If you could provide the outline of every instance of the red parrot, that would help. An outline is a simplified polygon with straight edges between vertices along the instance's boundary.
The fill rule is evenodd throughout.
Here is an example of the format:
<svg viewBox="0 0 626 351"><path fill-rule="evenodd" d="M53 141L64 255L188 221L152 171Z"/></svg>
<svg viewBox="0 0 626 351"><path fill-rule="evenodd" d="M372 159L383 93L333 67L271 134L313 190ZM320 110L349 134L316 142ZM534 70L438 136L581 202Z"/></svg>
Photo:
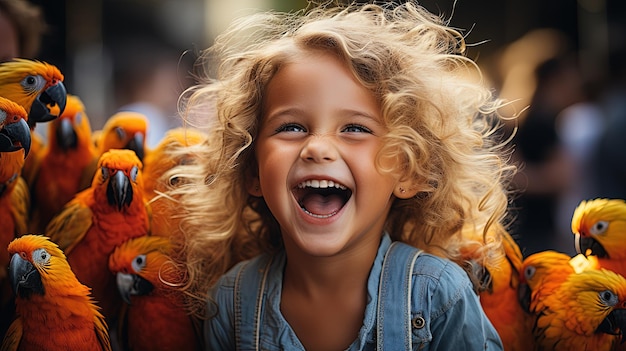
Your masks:
<svg viewBox="0 0 626 351"><path fill-rule="evenodd" d="M9 270L11 282L15 293L16 317L4 338L2 345L2 351L11 351L46 350L50 351L81 350L90 351L111 350L107 325L96 304L91 297L89 288L79 282L70 267L63 252L45 236L33 235L24 235L10 242L8 249L11 260Z"/></svg>
<svg viewBox="0 0 626 351"><path fill-rule="evenodd" d="M10 99L24 108L28 115L28 121L32 134L32 143L31 152L22 171L27 184L31 184L34 164L38 155L44 144L43 140L34 133L36 123L49 121L59 116L65 108L67 92L63 83L64 76L56 66L40 61L16 58L11 61L0 63L0 96Z"/></svg>
<svg viewBox="0 0 626 351"><path fill-rule="evenodd" d="M485 313L494 326L502 340L505 350L514 351L531 350L534 345L532 335L532 317L524 312L518 300L519 272L521 268L523 256L517 243L504 228L499 227L491 232L486 240L475 233L471 236L477 244L486 241L495 241L501 239L504 254L493 262L489 262L482 265L483 275L481 283L482 287L479 292L480 301ZM463 256L470 262L475 261L475 256L482 244L475 247L469 246L463 249Z"/></svg>
<svg viewBox="0 0 626 351"><path fill-rule="evenodd" d="M49 123L48 144L41 153L37 167L31 194L33 205L30 222L30 232L43 233L47 224L63 207L69 201L79 192L85 189L93 177L93 173L87 175L87 167L97 160L96 151L91 139L91 130L89 118L85 111L85 107L79 97L68 94L66 108L60 117Z"/></svg>
<svg viewBox="0 0 626 351"><path fill-rule="evenodd" d="M183 304L182 293L175 287L183 281L184 274L173 264L168 256L171 250L169 238L153 236L143 236L129 240L116 248L109 259L109 267L112 273L116 274L117 286L122 297L128 305L124 318L119 322L123 341L120 345L126 345L128 350L135 351L200 350L202 341L198 320L187 314Z"/></svg>
<svg viewBox="0 0 626 351"><path fill-rule="evenodd" d="M575 236L575 245L577 252L589 256L596 256L601 267L611 270L626 277L626 202L622 199L610 199L600 198L588 201L582 201L577 207L574 212L571 225L572 231Z"/></svg>
<svg viewBox="0 0 626 351"><path fill-rule="evenodd" d="M169 188L177 185L177 180L163 178L167 171L180 164L187 164L195 162L192 152L187 152L186 147L199 144L206 140L207 136L200 131L188 128L176 128L168 131L156 147L146 154L144 161L144 187L145 193L150 202L152 213L152 235L167 236L177 233L181 215L177 202L170 197L165 195Z"/></svg>
<svg viewBox="0 0 626 351"><path fill-rule="evenodd" d="M46 234L63 249L79 280L92 288L94 296L103 309L103 314L108 318L115 318L122 301L117 292L114 275L108 270L108 259L114 248L131 238L149 234L149 208L143 196L142 164L134 152L130 150L113 149L100 156L98 170L95 175L91 187L79 193L69 202L59 214L52 219L46 229Z"/></svg>
<svg viewBox="0 0 626 351"><path fill-rule="evenodd" d="M28 210L30 202L30 196L27 184L21 176L22 169L31 144L31 137L30 130L26 122L27 114L23 107L7 99L0 97L0 317L0 338L12 319L14 305L10 300L13 296L7 278L7 270L9 259L6 249L10 242L16 237L27 232L28 221Z"/></svg>

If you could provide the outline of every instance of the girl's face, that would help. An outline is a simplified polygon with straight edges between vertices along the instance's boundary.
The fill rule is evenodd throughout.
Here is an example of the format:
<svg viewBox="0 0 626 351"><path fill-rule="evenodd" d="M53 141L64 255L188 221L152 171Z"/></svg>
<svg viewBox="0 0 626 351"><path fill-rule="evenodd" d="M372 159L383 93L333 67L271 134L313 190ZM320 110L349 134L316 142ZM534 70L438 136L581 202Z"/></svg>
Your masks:
<svg viewBox="0 0 626 351"><path fill-rule="evenodd" d="M365 245L378 245L386 218L393 200L392 194L398 180L392 175L378 173L375 163L376 156L382 145L382 137L386 132L379 104L372 93L361 85L338 59L331 55L317 53L297 60L282 67L268 85L264 102L263 118L256 142L259 190L250 187L251 194L263 196L269 208L280 224L283 238L287 250L315 256L331 256Z"/></svg>

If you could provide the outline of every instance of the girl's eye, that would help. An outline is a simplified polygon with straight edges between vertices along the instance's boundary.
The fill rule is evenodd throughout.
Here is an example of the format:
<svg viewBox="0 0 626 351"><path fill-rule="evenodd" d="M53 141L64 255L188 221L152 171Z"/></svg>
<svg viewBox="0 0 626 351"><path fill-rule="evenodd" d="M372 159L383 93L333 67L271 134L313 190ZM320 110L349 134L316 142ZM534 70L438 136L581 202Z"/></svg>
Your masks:
<svg viewBox="0 0 626 351"><path fill-rule="evenodd" d="M297 124L289 123L282 125L276 129L276 133L287 132L306 132L305 128Z"/></svg>
<svg viewBox="0 0 626 351"><path fill-rule="evenodd" d="M361 125L353 124L349 125L347 125L343 130L344 132L353 133L370 133L371 135L372 131L370 129Z"/></svg>

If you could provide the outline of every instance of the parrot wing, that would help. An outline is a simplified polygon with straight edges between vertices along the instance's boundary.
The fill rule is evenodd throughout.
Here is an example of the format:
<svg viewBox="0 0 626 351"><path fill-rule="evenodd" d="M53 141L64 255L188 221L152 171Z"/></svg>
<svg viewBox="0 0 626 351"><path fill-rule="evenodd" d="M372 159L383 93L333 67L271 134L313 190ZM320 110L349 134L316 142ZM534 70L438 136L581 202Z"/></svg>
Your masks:
<svg viewBox="0 0 626 351"><path fill-rule="evenodd" d="M46 234L53 242L57 243L62 250L68 255L76 245L82 240L93 223L93 214L91 209L80 202L73 200L65 206L61 213L60 213L52 219L46 228Z"/></svg>
<svg viewBox="0 0 626 351"><path fill-rule="evenodd" d="M6 333L3 340L0 350L5 351L17 351L19 347L20 341L22 337L23 331L23 327L21 317L17 317L12 323Z"/></svg>

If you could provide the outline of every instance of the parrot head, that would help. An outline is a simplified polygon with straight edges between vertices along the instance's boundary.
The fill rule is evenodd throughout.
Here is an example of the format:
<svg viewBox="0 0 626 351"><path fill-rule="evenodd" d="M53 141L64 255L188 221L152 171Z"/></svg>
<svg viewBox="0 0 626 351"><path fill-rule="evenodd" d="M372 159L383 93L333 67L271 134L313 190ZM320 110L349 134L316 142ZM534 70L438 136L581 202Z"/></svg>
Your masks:
<svg viewBox="0 0 626 351"><path fill-rule="evenodd" d="M55 280L58 282L62 274L68 274L73 275L65 256L61 249L47 237L39 235L24 235L13 240L8 247L8 253L11 258L9 268L9 278L15 295L20 298L28 298L34 294L41 295L45 295L48 283Z"/></svg>
<svg viewBox="0 0 626 351"><path fill-rule="evenodd" d="M575 293L578 287L584 286L583 290L579 292L577 299L580 299L582 305L593 307L595 313L590 314L590 321L597 324L596 333L602 333L619 336L623 344L626 330L626 278L612 271L604 269L599 269L595 270L589 270L572 276L572 279L567 282L572 284L567 288L572 288Z"/></svg>
<svg viewBox="0 0 626 351"><path fill-rule="evenodd" d="M577 252L587 255L594 255L601 258L626 258L626 252L622 243L626 240L626 202L621 199L608 199L600 198L588 201L582 201L575 210L572 218L571 229L575 236L575 244Z"/></svg>
<svg viewBox="0 0 626 351"><path fill-rule="evenodd" d="M112 149L102 154L98 162L98 166L99 172L96 172L92 185L98 186L102 184L106 184L106 197L108 204L120 211L130 206L135 196L142 199L143 182L141 173L142 167L142 163L137 156L134 151L126 149ZM141 192L135 194L134 188Z"/></svg>
<svg viewBox="0 0 626 351"><path fill-rule="evenodd" d="M49 135L50 145L55 145L61 150L66 151L90 144L91 142L91 127L88 117L85 112L85 108L79 97L68 94L66 107L62 114L55 120L50 123L48 136ZM85 140L80 140L81 137Z"/></svg>
<svg viewBox="0 0 626 351"><path fill-rule="evenodd" d="M135 238L129 240L117 247L109 257L109 268L112 273L116 275L117 286L121 296L126 303L131 304L131 295L147 295L151 293L155 287L160 285L161 278L168 277L171 266L166 264L170 261L167 254L170 249L170 243L167 237L151 236L144 236Z"/></svg>
<svg viewBox="0 0 626 351"><path fill-rule="evenodd" d="M12 100L22 106L28 113L28 123L31 129L39 122L46 122L56 118L62 113L65 107L67 93L63 82L64 76L56 66L40 61L18 58L0 64L0 95Z"/></svg>
<svg viewBox="0 0 626 351"><path fill-rule="evenodd" d="M143 161L146 146L145 142L148 125L148 118L142 113L127 111L123 111L113 115L108 119L99 135L99 139L96 143L101 152L105 152L111 149L129 149L134 151L137 155L139 159Z"/></svg>
<svg viewBox="0 0 626 351"><path fill-rule="evenodd" d="M27 156L31 145L31 134L30 129L26 121L28 118L27 114L23 107L16 103L6 98L0 97L0 152L12 152L24 149L24 158Z"/></svg>
<svg viewBox="0 0 626 351"><path fill-rule="evenodd" d="M552 274L556 274L561 275L564 279L574 272L574 268L570 265L570 256L564 253L552 250L545 250L530 255L523 260L519 274L518 300L521 306L526 312L531 313L531 300L534 292L536 292L540 285L555 279L548 277Z"/></svg>

